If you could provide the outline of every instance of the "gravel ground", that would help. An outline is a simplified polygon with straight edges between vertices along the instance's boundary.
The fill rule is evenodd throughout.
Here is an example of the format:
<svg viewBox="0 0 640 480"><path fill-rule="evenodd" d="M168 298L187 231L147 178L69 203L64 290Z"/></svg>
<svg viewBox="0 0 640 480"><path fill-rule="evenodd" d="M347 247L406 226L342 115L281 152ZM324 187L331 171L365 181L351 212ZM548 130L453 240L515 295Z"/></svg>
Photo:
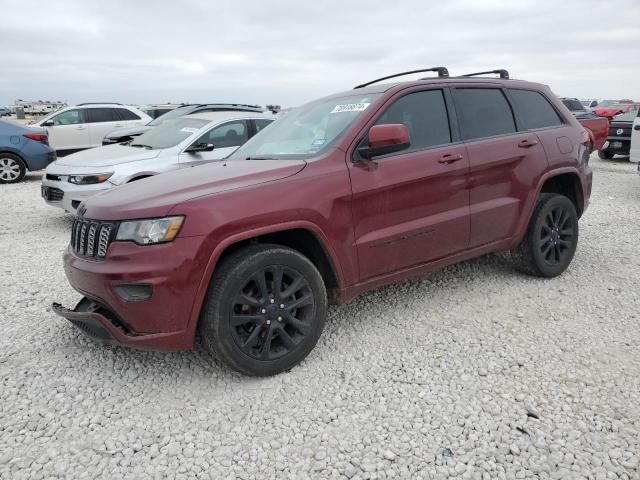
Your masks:
<svg viewBox="0 0 640 480"><path fill-rule="evenodd" d="M331 307L325 334L309 358L289 373L266 379L245 378L211 362L203 351L167 354L97 346L48 309L53 300L73 305L80 297L66 284L60 256L68 241L71 217L45 205L39 197L39 174L31 174L23 184L0 186L0 212L5 224L0 232L0 323L0 478L69 478L340 478L363 479L406 478L532 478L575 479L640 478L640 256L638 252L640 216L640 180L633 165L623 160L604 162L594 157L594 189L591 205L581 223L581 239L573 265L560 279L543 280L515 274L503 256L489 256L454 266L425 278L375 290L342 307Z"/></svg>

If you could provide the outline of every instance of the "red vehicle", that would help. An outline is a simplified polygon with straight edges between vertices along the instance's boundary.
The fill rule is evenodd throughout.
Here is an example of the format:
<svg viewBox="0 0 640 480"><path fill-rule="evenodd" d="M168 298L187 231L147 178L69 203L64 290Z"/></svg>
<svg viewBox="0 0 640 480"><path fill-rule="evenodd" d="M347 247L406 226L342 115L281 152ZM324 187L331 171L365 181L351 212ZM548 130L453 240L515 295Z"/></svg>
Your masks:
<svg viewBox="0 0 640 480"><path fill-rule="evenodd" d="M578 243L578 220L587 207L592 184L588 134L545 85L509 79L504 69L450 79L445 67L414 71L436 71L436 78L380 85L380 79L297 108L254 137L223 163L181 170L136 182L88 199L79 209L63 264L70 284L85 297L73 311L56 304L54 309L92 337L107 342L148 349L181 350L193 348L197 331L205 348L238 371L254 375L271 375L291 368L311 351L323 330L328 301L342 303L369 289L494 251L511 250L518 268L541 277L556 277L569 266ZM499 72L500 78L474 77Z"/></svg>
<svg viewBox="0 0 640 480"><path fill-rule="evenodd" d="M639 104L637 104L631 100L622 100L618 101L608 100L604 100L597 105L593 110L593 113L598 116L605 117L611 120L617 115L628 112L632 110L637 109Z"/></svg>
<svg viewBox="0 0 640 480"><path fill-rule="evenodd" d="M584 115L586 116L575 117L578 121L585 129L589 135L591 144L591 151L598 151L604 148L606 143L609 132L609 127L610 123L608 119L604 117L600 117L593 115Z"/></svg>

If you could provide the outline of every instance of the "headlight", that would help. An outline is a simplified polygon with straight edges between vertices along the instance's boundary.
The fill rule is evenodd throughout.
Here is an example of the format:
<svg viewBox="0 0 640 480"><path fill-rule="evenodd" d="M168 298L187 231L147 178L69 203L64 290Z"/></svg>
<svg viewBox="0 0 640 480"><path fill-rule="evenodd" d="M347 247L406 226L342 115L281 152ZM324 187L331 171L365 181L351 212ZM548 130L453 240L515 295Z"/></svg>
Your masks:
<svg viewBox="0 0 640 480"><path fill-rule="evenodd" d="M140 245L164 243L173 241L180 229L184 220L183 216L175 216L162 218L128 221L121 222L116 237L116 241L132 241Z"/></svg>
<svg viewBox="0 0 640 480"><path fill-rule="evenodd" d="M82 185L94 184L103 183L113 175L113 172L108 173L91 175L73 175L69 176L68 181L73 184Z"/></svg>

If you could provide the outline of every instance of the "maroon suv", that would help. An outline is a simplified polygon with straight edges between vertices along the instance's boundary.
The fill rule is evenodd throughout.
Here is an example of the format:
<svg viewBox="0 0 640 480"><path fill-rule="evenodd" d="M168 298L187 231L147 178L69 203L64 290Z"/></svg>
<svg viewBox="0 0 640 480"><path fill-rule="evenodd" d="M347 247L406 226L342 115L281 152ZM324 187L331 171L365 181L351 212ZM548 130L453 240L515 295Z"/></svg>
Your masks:
<svg viewBox="0 0 640 480"><path fill-rule="evenodd" d="M272 124L221 163L187 169L139 181L90 198L79 209L63 264L71 285L85 296L73 311L55 304L55 310L89 335L104 342L149 349L180 350L193 348L197 331L205 348L235 369L252 375L270 375L290 368L311 352L323 329L328 301L345 302L366 290L494 251L510 250L518 266L533 275L555 277L569 266L578 243L578 220L588 204L593 176L588 164L589 137L570 112L544 85L509 79L506 70L480 73L500 73L500 78L469 76L451 78L445 68L435 67L438 77L392 84L369 83L297 108Z"/></svg>

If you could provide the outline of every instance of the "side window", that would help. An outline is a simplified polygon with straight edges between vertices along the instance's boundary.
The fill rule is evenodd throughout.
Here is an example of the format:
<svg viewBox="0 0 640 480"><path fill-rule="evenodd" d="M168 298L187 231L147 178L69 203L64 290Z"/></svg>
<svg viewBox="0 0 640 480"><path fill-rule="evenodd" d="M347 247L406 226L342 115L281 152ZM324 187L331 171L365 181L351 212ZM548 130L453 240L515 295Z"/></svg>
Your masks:
<svg viewBox="0 0 640 480"><path fill-rule="evenodd" d="M246 125L244 121L234 121L218 126L201 136L196 143L207 143L212 144L217 148L235 147L241 145L247 141L248 137Z"/></svg>
<svg viewBox="0 0 640 480"><path fill-rule="evenodd" d="M86 123L85 116L85 110L81 109L77 109L73 110L68 110L57 115L52 118L54 126L70 125L75 124L81 124Z"/></svg>
<svg viewBox="0 0 640 480"><path fill-rule="evenodd" d="M545 97L538 92L527 90L513 89L509 89L509 93L513 101L514 107L519 117L519 121L522 125L522 129L526 130L557 126L564 123L556 111ZM573 101L575 104L580 102Z"/></svg>
<svg viewBox="0 0 640 480"><path fill-rule="evenodd" d="M383 124L405 124L410 132L411 145L409 151L451 143L451 137L447 110L442 90L427 90L408 94L395 101L382 115L376 122L376 125Z"/></svg>
<svg viewBox="0 0 640 480"><path fill-rule="evenodd" d="M517 132L512 111L502 91L498 89L482 88L456 88L454 91L458 116L464 139L468 140L513 133Z"/></svg>
<svg viewBox="0 0 640 480"><path fill-rule="evenodd" d="M113 109L117 114L119 118L119 120L140 120L139 116L133 112L127 109L121 108L116 108L118 109ZM149 114L149 115L153 117L153 115Z"/></svg>
<svg viewBox="0 0 640 480"><path fill-rule="evenodd" d="M89 108L88 111L88 119L89 123L95 123L112 122L119 120L114 108Z"/></svg>
<svg viewBox="0 0 640 480"><path fill-rule="evenodd" d="M256 129L256 133L259 132L267 126L273 122L273 120L263 119L255 119L254 122Z"/></svg>

